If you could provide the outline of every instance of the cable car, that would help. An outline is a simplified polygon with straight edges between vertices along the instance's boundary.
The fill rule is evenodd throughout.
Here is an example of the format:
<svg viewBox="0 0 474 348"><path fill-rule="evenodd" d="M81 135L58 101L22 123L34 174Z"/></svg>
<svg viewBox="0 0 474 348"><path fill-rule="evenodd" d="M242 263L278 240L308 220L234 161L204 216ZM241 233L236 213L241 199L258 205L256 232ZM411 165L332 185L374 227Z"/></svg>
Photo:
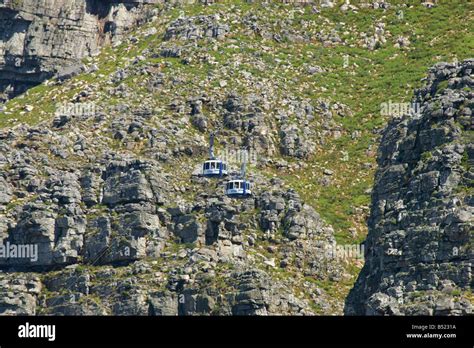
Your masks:
<svg viewBox="0 0 474 348"><path fill-rule="evenodd" d="M251 186L250 182L249 182L245 180L238 179L234 179L236 180L231 180L226 183L226 194L229 196L248 196L252 195Z"/></svg>
<svg viewBox="0 0 474 348"><path fill-rule="evenodd" d="M242 163L240 177L241 178L229 180L226 184L226 188L225 190L226 194L230 197L247 197L252 195L251 184L250 182L246 180L246 157L244 157L244 162Z"/></svg>
<svg viewBox="0 0 474 348"><path fill-rule="evenodd" d="M204 162L202 168L202 172L203 176L223 176L228 174L227 163L215 157L214 152L214 145L215 133L213 132L210 136L209 155L209 159Z"/></svg>
<svg viewBox="0 0 474 348"><path fill-rule="evenodd" d="M224 162L218 159L212 159L204 162L202 172L204 176L220 176L227 175L228 173L227 168L227 164Z"/></svg>

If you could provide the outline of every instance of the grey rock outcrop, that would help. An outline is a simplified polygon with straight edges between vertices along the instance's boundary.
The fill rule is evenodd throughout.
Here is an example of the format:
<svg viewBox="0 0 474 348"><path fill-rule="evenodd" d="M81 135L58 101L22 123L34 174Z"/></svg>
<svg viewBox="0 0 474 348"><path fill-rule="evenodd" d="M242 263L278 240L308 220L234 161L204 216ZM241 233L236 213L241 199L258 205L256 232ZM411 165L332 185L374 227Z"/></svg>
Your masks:
<svg viewBox="0 0 474 348"><path fill-rule="evenodd" d="M474 59L453 64L439 63L430 69L425 86L415 92L415 102L420 104L421 110L418 115L408 115L391 121L384 132L379 151L378 162L379 168L376 174L369 224L369 232L366 242L366 262L353 289L346 300L345 313L352 315L464 315L472 313L472 305L467 294L473 290L472 268L473 252L472 245L473 241L472 234L474 208L473 193L474 163L473 120L472 111L474 106L473 79Z"/></svg>
<svg viewBox="0 0 474 348"><path fill-rule="evenodd" d="M75 0L71 1L46 0L39 6L37 0L25 0L19 1L1 0L0 5L0 30L2 34L0 38L0 102L12 97L41 82L54 76L63 79L73 76L82 71L81 58L96 54L104 44L120 40L123 34L153 15L143 4L158 2L154 0L120 1Z"/></svg>
<svg viewBox="0 0 474 348"><path fill-rule="evenodd" d="M188 40L194 40L206 38L222 39L228 33L230 29L228 25L219 23L219 17L216 15L210 16L200 15L202 16L190 17L185 17L179 18L168 26L165 35L165 40L177 39Z"/></svg>
<svg viewBox="0 0 474 348"><path fill-rule="evenodd" d="M42 289L42 285L39 278L30 274L8 274L0 273L0 315L36 315L37 297L40 293Z"/></svg>

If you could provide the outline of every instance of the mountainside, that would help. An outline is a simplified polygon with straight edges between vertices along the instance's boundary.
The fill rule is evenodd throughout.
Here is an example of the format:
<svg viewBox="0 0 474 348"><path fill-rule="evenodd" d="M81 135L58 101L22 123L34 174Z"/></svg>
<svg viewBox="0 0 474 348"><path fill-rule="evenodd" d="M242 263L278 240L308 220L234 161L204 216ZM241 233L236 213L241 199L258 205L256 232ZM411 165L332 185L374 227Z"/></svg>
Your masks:
<svg viewBox="0 0 474 348"><path fill-rule="evenodd" d="M471 259L472 189L472 59L474 41L469 32L473 6L460 0L432 7L400 1L360 3L355 6L333 1L300 5L277 2L232 1L180 2L107 1L63 2L59 8L31 0L0 3L0 15L14 18L15 26L0 20L7 34L1 43L0 84L17 84L0 111L0 246L38 246L36 257L0 256L0 314L119 315L237 315L446 314L468 314L472 305L470 265ZM202 177L202 163L208 159L210 133L216 133L215 155L229 163L229 177ZM225 195L225 181L238 177L244 157L247 163L246 177L252 184L252 197L236 199ZM384 105L409 103L417 86L416 100L421 106L421 116L394 117L394 111L380 112ZM14 69L10 62L17 56L32 60ZM35 23L53 23L53 28L35 33ZM68 69L54 78L58 65ZM55 27L53 17L66 24ZM432 65L427 81L420 81ZM375 157L381 141L377 163Z"/></svg>
<svg viewBox="0 0 474 348"><path fill-rule="evenodd" d="M388 314L425 315L472 314L472 276L474 203L473 199L474 177L474 134L472 109L474 105L473 77L474 59L457 64L440 63L431 68L425 86L417 91L415 100L420 106L419 114L409 115L392 121L384 132L379 150L378 165L372 197L371 215L368 221L369 229L366 245L368 254L365 265L347 300L345 313L361 315Z"/></svg>

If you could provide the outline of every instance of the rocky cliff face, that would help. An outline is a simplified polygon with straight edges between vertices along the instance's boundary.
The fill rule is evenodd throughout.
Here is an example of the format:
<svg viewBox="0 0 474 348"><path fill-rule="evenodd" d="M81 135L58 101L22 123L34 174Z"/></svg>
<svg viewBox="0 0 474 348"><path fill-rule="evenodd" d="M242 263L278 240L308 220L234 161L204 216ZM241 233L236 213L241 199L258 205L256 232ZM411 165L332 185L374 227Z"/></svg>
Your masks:
<svg viewBox="0 0 474 348"><path fill-rule="evenodd" d="M121 38L123 34L153 15L142 4L158 2L154 0L136 1L117 1L79 0L67 1L49 0L41 2L37 0L1 0L0 8L0 101L8 99L45 80L54 76L65 77L81 71L81 58L96 54L105 43L116 42Z"/></svg>
<svg viewBox="0 0 474 348"><path fill-rule="evenodd" d="M0 122L0 246L37 246L35 255L0 254L0 314L201 315L342 314L344 300L363 263L359 256L347 256L336 247L356 246L365 235L374 153L372 144L383 118L373 111L387 95L384 85L398 98L406 93L385 77L405 69L408 56L426 48L418 38L407 42L391 34L399 31L399 10L411 16L430 15L425 7L373 2L354 7L343 4L294 6L286 1L194 1L191 5L178 1L153 6L158 15L126 36L120 35L148 11L134 1L44 2L45 6L35 7L29 1L3 3L2 13L14 19L4 29L12 34L4 51L8 61L0 74L21 87L55 73L57 67L76 67L74 51L90 57L83 60L85 73L67 68L59 80L52 80L2 104ZM463 137L470 104L461 109L458 101L470 96L469 68L446 66L428 84L439 92L420 91L420 100L427 105L443 96L451 105L438 117L441 128L421 118L390 125L393 132L419 132L413 141L389 132L383 154L398 146L404 151L382 159L383 165L407 161L405 172L407 181L421 157L419 173L439 172L413 181L414 188L406 188L398 175L388 184L380 178L373 196L384 201L383 215L375 209L371 224L382 220L383 232L392 230L390 211L401 208L391 200L395 196L407 206L401 215L406 236L411 224L419 225L425 210L429 219L454 213L441 202L443 191L432 202L429 183L462 187L442 166L447 165L465 181L466 174L450 158L467 163L468 146ZM215 153L228 161L231 177L238 176L243 148L250 150L247 178L253 183L253 197L233 200L224 194L225 178L207 178L200 175L203 161L207 159L209 133L219 130ZM450 16L449 29L433 33L425 23L407 22L402 25L432 41L433 55L466 51L465 36L469 27L462 6L441 5L437 14ZM463 235L448 234L465 225L451 216L424 239L440 233L451 243L459 246L456 262L465 256ZM385 277L391 281L412 259L395 259L393 249L401 248L390 239ZM463 298L470 294L453 281L453 306L468 310ZM437 272L438 278L466 279L466 273L450 266ZM452 151L440 147L425 153L444 138L443 131L460 144ZM402 86L414 83L427 67L415 67L413 73L400 75ZM370 234L368 246L381 255L387 247ZM466 207L468 199L452 190L458 200L455 207ZM102 42L114 43L94 56ZM458 73L450 85L440 79ZM419 257L412 246L402 254ZM361 279L373 265L369 260ZM416 286L420 289L426 281L422 277ZM23 22L24 29L11 29ZM21 57L18 67L11 61ZM32 60L23 66L22 57ZM348 14L341 23L341 11ZM452 29L461 34L452 38Z"/></svg>
<svg viewBox="0 0 474 348"><path fill-rule="evenodd" d="M211 122L222 127L220 140L228 144L236 143L238 149L248 143L269 151L277 146L262 135L276 132L267 123L269 118L259 105L265 101L257 95L219 94L212 98L202 95L167 96L165 112L174 114L160 121L155 117L159 112L150 101L141 100L140 105L126 104L138 93L121 82L129 76L140 76L152 92L176 83L174 72L156 73L156 63L146 61L152 57L174 55L179 41L192 50L196 41L206 39L212 43L221 39L228 29L214 15L178 19L163 29L164 45L147 50L143 56L133 58L126 69L117 69L101 80L100 87L114 86L107 91L109 95L121 95L121 104L112 107L105 103L87 113L73 114L59 110L55 117L35 127L21 126L1 132L0 238L4 245L34 245L38 247L37 258L1 257L0 262L0 314L37 314L192 315L197 314L240 315L341 313L342 305L323 285L349 277L330 251L335 248L334 230L292 189L276 178L270 179L258 171L248 174L254 185L252 198L232 199L223 194L224 178L210 179L198 175L208 149L204 135ZM93 84L77 96L83 101L99 91ZM216 115L216 119L204 116L204 108ZM264 156L254 165L261 166L267 160Z"/></svg>
<svg viewBox="0 0 474 348"><path fill-rule="evenodd" d="M93 166L77 163L77 167L69 165L67 170L56 168L38 152L31 156L26 149L16 151L8 146L28 137L29 149L41 144L40 138L33 139L37 130L25 129L4 140L2 153L12 154L5 159L2 198L29 196L28 190L37 197L27 203L19 201L17 206L2 206L2 239L5 244L17 245L34 244L39 247L37 260L12 258L2 259L0 266L7 272L0 274L0 314L6 314L133 315L174 315L213 314L222 315L311 314L318 313L294 289L298 280L285 277L275 277L274 267L290 270L296 268L306 276L321 279L339 280L343 276L341 268L326 252L335 244L332 228L324 223L313 209L303 203L294 191L283 189L278 181L269 182L261 178L251 178L261 187L253 198L241 201L231 200L212 189L201 192L203 187L214 187L212 180L194 176L186 191L167 184L172 180L157 161L115 157L108 153ZM338 310L339 303L332 303L330 294L309 282L305 283L319 311L330 313ZM55 132L42 132L41 138L56 137ZM185 195L196 194L192 202L186 201ZM42 178L41 170L49 173Z"/></svg>
<svg viewBox="0 0 474 348"><path fill-rule="evenodd" d="M430 70L425 86L415 93L415 102L421 106L420 114L407 116L391 121L385 131L381 142L378 159L378 169L373 193L368 237L366 243L366 262L353 289L346 302L345 313L352 315L463 315L472 313L473 215L474 211L473 188L474 135L472 110L474 105L473 80L474 60L453 64L439 63Z"/></svg>

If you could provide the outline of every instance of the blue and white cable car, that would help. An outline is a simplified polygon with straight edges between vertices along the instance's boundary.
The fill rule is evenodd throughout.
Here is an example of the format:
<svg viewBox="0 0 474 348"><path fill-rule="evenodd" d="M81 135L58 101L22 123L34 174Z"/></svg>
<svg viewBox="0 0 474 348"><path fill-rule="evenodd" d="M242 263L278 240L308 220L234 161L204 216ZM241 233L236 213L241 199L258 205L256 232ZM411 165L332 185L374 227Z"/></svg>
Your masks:
<svg viewBox="0 0 474 348"><path fill-rule="evenodd" d="M208 160L204 162L203 166L203 170L202 172L204 176L220 176L227 175L228 171L227 170L227 164L224 162L218 159L214 159L212 160Z"/></svg>
<svg viewBox="0 0 474 348"><path fill-rule="evenodd" d="M203 176L223 176L228 174L227 164L223 161L215 157L214 152L214 143L215 133L211 133L210 137L209 156L209 160L207 160L203 163L202 172Z"/></svg>
<svg viewBox="0 0 474 348"><path fill-rule="evenodd" d="M251 186L250 182L249 182L245 180L238 179L234 180L231 180L226 183L226 194L229 196L243 196L243 197L252 195Z"/></svg>
<svg viewBox="0 0 474 348"><path fill-rule="evenodd" d="M252 195L252 190L251 183L246 180L246 162L244 157L244 161L241 167L241 173L239 179L235 179L229 180L226 184L226 194L230 197L247 197Z"/></svg>

